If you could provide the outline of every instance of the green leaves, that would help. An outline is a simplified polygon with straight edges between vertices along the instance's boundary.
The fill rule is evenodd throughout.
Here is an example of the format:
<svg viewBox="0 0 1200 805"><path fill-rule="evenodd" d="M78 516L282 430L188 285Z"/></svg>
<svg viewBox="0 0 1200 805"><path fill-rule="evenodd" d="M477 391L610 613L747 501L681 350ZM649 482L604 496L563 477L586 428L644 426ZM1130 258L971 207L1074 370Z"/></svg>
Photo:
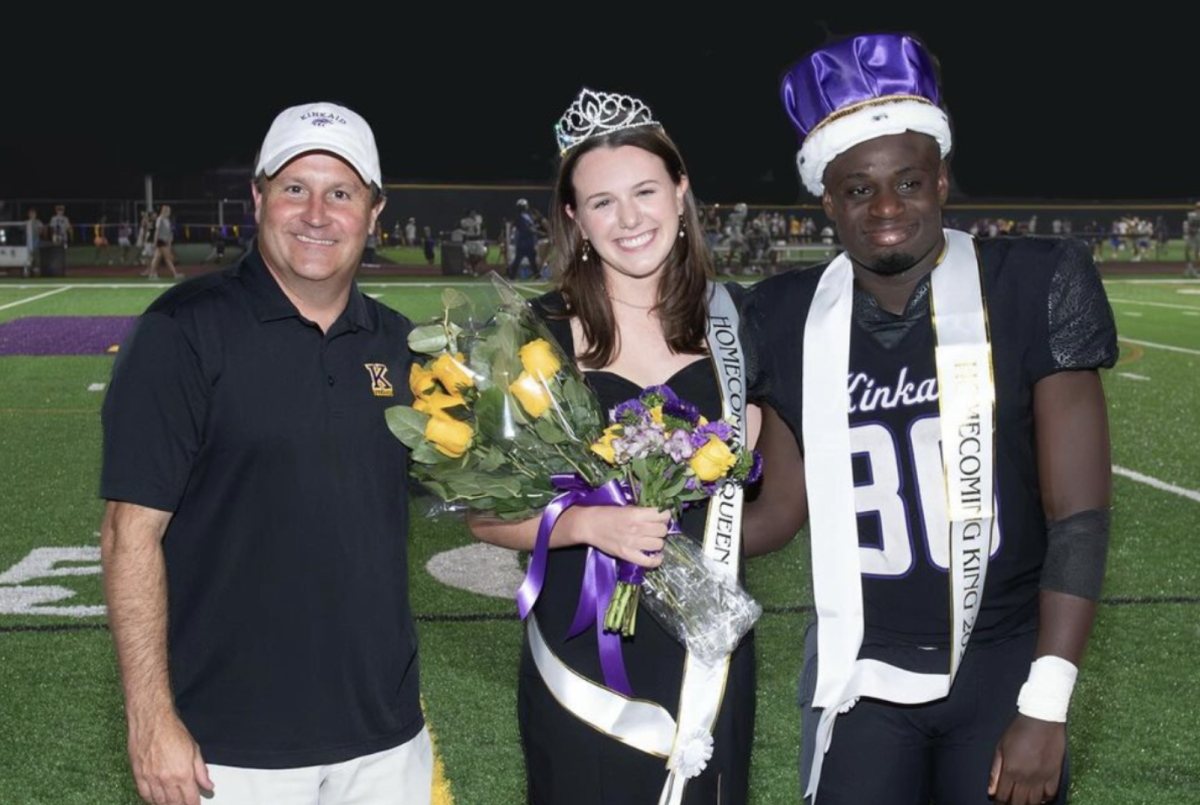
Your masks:
<svg viewBox="0 0 1200 805"><path fill-rule="evenodd" d="M522 494L522 481L516 477L482 470L469 466L475 463L469 455L460 460L445 461L439 464L426 464L415 467L413 473L426 487L447 501L485 501L491 508L500 499L518 499L523 511L529 507Z"/></svg>
<svg viewBox="0 0 1200 805"><path fill-rule="evenodd" d="M493 472L503 467L507 460L503 452L494 447L488 446L481 446L475 450L475 455L478 460L478 466L481 472Z"/></svg>
<svg viewBox="0 0 1200 805"><path fill-rule="evenodd" d="M385 410L385 417L387 425L396 438L413 451L425 443L425 429L429 416L419 412L408 406L395 406Z"/></svg>
<svg viewBox="0 0 1200 805"><path fill-rule="evenodd" d="M568 372L556 386L561 390L561 406L570 425L570 434L573 438L590 443L597 439L605 424L601 410L592 392L581 379Z"/></svg>
<svg viewBox="0 0 1200 805"><path fill-rule="evenodd" d="M685 489L687 480L687 475L680 472L675 481L664 488L661 493L661 499L668 501L672 501L680 498Z"/></svg>
<svg viewBox="0 0 1200 805"><path fill-rule="evenodd" d="M553 419L549 415L537 420L534 426L535 432L541 440L550 445L556 445L565 443L569 441L568 437Z"/></svg>
<svg viewBox="0 0 1200 805"><path fill-rule="evenodd" d="M511 441L515 436L514 425L507 411L509 403L505 393L500 387L493 386L481 392L474 406L477 433L486 441L502 444Z"/></svg>
<svg viewBox="0 0 1200 805"><path fill-rule="evenodd" d="M413 352L424 354L433 354L444 351L448 348L449 344L446 328L439 324L419 326L412 330L408 337L408 348Z"/></svg>
<svg viewBox="0 0 1200 805"><path fill-rule="evenodd" d="M446 461L450 458L441 453L428 442L423 441L411 450L410 454L413 460L422 464L438 464Z"/></svg>
<svg viewBox="0 0 1200 805"><path fill-rule="evenodd" d="M446 288L441 295L443 307L448 311L458 307L467 306L469 303L469 299L463 293L456 289L452 288Z"/></svg>

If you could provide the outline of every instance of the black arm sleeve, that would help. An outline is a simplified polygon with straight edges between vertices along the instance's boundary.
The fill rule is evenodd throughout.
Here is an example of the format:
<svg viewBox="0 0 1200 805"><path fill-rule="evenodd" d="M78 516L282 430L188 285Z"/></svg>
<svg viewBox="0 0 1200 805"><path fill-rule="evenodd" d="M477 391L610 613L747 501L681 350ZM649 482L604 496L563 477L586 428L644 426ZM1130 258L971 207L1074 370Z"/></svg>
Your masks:
<svg viewBox="0 0 1200 805"><path fill-rule="evenodd" d="M1099 273L1092 259L1090 249L1080 241L1064 240L1055 251L1056 261L1047 296L1046 309L1047 336L1044 348L1034 356L1034 372L1035 380L1060 371L1105 368L1111 368L1117 360L1118 352L1115 322Z"/></svg>

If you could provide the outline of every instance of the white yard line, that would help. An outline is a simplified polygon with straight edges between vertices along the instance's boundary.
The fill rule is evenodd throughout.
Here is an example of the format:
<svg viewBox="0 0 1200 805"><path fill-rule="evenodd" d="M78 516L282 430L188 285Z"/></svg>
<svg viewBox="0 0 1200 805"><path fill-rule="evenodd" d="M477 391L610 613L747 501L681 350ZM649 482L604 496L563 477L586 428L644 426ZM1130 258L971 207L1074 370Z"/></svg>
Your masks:
<svg viewBox="0 0 1200 805"><path fill-rule="evenodd" d="M1183 488L1117 465L1113 465L1112 470L1114 474L1128 478L1135 481L1200 503L1200 491Z"/></svg>
<svg viewBox="0 0 1200 805"><path fill-rule="evenodd" d="M12 308L21 305L37 301L52 296L70 289L73 286L61 286L53 289L44 293L5 304L0 306L0 311ZM46 287L44 286L7 286L10 287Z"/></svg>
<svg viewBox="0 0 1200 805"><path fill-rule="evenodd" d="M58 287L62 290L73 289L161 289L172 287L173 283L153 283L144 281L136 283L69 283ZM10 285L0 284L0 289L8 288L27 289L46 288L46 284L18 284Z"/></svg>
<svg viewBox="0 0 1200 805"><path fill-rule="evenodd" d="M1119 376L1135 380L1144 381L1148 381L1152 379L1143 375L1127 372L1117 372L1116 374Z"/></svg>
<svg viewBox="0 0 1200 805"><path fill-rule="evenodd" d="M1195 312L1200 311L1200 307L1193 305L1186 305L1156 302L1141 301L1109 297L1110 303L1157 307Z"/></svg>
<svg viewBox="0 0 1200 805"><path fill-rule="evenodd" d="M1185 348L1171 345L1167 345L1122 337L1118 337L1120 342L1146 347L1200 356L1200 350Z"/></svg>
<svg viewBox="0 0 1200 805"><path fill-rule="evenodd" d="M1142 317L1144 314L1140 312L1134 311L1128 311L1123 315L1134 317Z"/></svg>
<svg viewBox="0 0 1200 805"><path fill-rule="evenodd" d="M1104 279L1105 284L1111 284L1115 285L1120 284L1146 285L1167 284L1180 284L1185 285L1200 284L1200 280L1180 278L1178 279Z"/></svg>

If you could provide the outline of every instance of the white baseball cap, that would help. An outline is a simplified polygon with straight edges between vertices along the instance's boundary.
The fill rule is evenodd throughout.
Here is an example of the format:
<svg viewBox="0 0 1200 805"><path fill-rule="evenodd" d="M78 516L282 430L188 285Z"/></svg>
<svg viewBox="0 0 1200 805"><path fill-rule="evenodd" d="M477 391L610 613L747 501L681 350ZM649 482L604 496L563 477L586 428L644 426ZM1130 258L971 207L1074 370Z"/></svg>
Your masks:
<svg viewBox="0 0 1200 805"><path fill-rule="evenodd" d="M312 103L287 108L275 118L262 144L255 173L272 176L287 163L300 155L314 151L326 151L339 156L352 166L365 183L383 187L380 164L373 132L366 120L350 109L331 103Z"/></svg>

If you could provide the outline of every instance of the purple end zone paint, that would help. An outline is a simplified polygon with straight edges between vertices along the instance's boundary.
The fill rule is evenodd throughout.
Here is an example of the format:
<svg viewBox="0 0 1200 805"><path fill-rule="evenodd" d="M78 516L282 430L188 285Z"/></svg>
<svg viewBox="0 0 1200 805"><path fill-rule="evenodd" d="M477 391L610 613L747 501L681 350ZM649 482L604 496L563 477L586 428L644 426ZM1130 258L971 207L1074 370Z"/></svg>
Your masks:
<svg viewBox="0 0 1200 805"><path fill-rule="evenodd" d="M26 317L0 324L0 356L13 355L51 356L56 355L94 355L107 354L111 348L119 344L135 320L133 316L63 316L59 317Z"/></svg>

